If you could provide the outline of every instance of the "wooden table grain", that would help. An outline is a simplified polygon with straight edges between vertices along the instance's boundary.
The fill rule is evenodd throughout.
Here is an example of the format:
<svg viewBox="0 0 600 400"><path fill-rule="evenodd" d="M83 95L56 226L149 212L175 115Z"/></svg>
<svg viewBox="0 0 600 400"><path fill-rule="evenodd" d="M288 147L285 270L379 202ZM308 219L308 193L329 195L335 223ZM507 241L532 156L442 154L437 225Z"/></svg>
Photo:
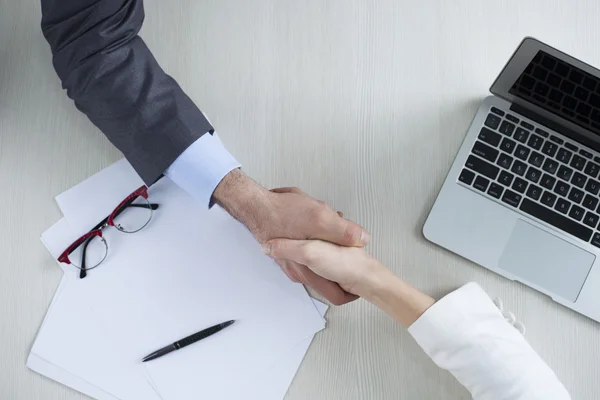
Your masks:
<svg viewBox="0 0 600 400"><path fill-rule="evenodd" d="M215 125L222 139L251 176L267 187L297 185L364 225L372 234L371 252L400 276L430 294L438 297L469 281L477 281L493 297L500 297L527 327L527 339L555 371L575 399L600 399L600 325L559 305L539 293L498 276L427 242L421 234L422 225L478 106L498 72L524 36L534 36L596 66L600 65L600 8L594 0L423 1L393 0L184 0L172 1L146 0L147 16L142 35L163 67L172 74ZM50 51L39 30L40 6L37 0L0 0L0 399L82 400L84 396L26 369L25 360L62 274L39 241L40 233L61 217L53 197L120 158L121 154L75 108L63 91L51 65ZM469 394L447 373L438 369L400 326L364 300L328 311L328 328L315 339L287 395L287 400L317 400L466 399Z"/></svg>

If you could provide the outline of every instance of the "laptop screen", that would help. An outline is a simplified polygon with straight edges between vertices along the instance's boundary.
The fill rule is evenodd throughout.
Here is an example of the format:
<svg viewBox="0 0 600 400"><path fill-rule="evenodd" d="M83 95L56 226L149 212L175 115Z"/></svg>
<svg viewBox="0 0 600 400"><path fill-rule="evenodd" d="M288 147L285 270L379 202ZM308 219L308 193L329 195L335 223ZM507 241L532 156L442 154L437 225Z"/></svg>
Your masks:
<svg viewBox="0 0 600 400"><path fill-rule="evenodd" d="M600 79L541 50L534 57L509 90L510 94L532 103L581 127L600 135Z"/></svg>

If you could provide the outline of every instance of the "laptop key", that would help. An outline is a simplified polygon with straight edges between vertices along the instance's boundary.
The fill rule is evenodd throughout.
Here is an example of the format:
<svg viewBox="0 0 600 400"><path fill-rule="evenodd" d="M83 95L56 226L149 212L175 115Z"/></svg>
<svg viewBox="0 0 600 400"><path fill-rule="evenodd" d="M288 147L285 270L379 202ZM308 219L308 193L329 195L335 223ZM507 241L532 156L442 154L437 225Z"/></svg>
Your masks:
<svg viewBox="0 0 600 400"><path fill-rule="evenodd" d="M584 209L576 205L573 205L569 213L569 216L574 219L578 221L580 221L583 219L585 211Z"/></svg>
<svg viewBox="0 0 600 400"><path fill-rule="evenodd" d="M564 180L567 181L571 178L573 171L573 170L568 167L564 166L561 166L558 170L557 175L559 178Z"/></svg>
<svg viewBox="0 0 600 400"><path fill-rule="evenodd" d="M546 141L543 146L542 151L542 153L551 157L555 157L554 156L558 150L558 145L550 141Z"/></svg>
<svg viewBox="0 0 600 400"><path fill-rule="evenodd" d="M600 167L599 165L595 163L590 161L591 162L588 162L584 170L585 174L592 177L592 178L596 178L598 174L599 171L600 173Z"/></svg>
<svg viewBox="0 0 600 400"><path fill-rule="evenodd" d="M519 123L520 119L510 114L507 114L506 117L506 119L510 121L515 123Z"/></svg>
<svg viewBox="0 0 600 400"><path fill-rule="evenodd" d="M525 193L528 183L524 180L520 178L516 178L511 188L519 193Z"/></svg>
<svg viewBox="0 0 600 400"><path fill-rule="evenodd" d="M505 112L495 107L491 107L491 112L496 114L500 116L504 116L505 114Z"/></svg>
<svg viewBox="0 0 600 400"><path fill-rule="evenodd" d="M489 180L481 176L477 176L474 183L473 182L473 187L483 192L485 192L489 184Z"/></svg>
<svg viewBox="0 0 600 400"><path fill-rule="evenodd" d="M587 179L586 176L576 171L571 180L571 183L576 186L580 188L583 188Z"/></svg>
<svg viewBox="0 0 600 400"><path fill-rule="evenodd" d="M514 139L522 143L526 143L530 133L526 130L522 128L517 128L516 132L514 136Z"/></svg>
<svg viewBox="0 0 600 400"><path fill-rule="evenodd" d="M460 174L459 177L459 181L469 185L472 183L475 177L475 173L466 169L463 169Z"/></svg>
<svg viewBox="0 0 600 400"><path fill-rule="evenodd" d="M506 171L501 171L500 175L498 179L498 182L505 186L509 187L511 184L514 178L514 175Z"/></svg>
<svg viewBox="0 0 600 400"><path fill-rule="evenodd" d="M496 115L492 114L488 114L488 115L484 123L484 125L485 125L493 129L497 129L500 123L501 119Z"/></svg>
<svg viewBox="0 0 600 400"><path fill-rule="evenodd" d="M579 152L579 154L580 154L587 158L591 159L593 158L593 154L583 149L582 148Z"/></svg>
<svg viewBox="0 0 600 400"><path fill-rule="evenodd" d="M478 136L479 139L484 142L491 145L492 146L497 147L501 140L502 136L499 134L488 129L484 127L483 127L480 132Z"/></svg>
<svg viewBox="0 0 600 400"><path fill-rule="evenodd" d="M571 205L571 203L565 199L559 198L557 201L555 207L553 208L563 214L567 214L568 211Z"/></svg>
<svg viewBox="0 0 600 400"><path fill-rule="evenodd" d="M585 187L585 190L595 195L597 195L600 190L600 182L596 181L592 179L589 179Z"/></svg>
<svg viewBox="0 0 600 400"><path fill-rule="evenodd" d="M527 190L526 195L526 196L535 200L538 200L540 197L542 193L542 189L539 187L535 185L531 184Z"/></svg>
<svg viewBox="0 0 600 400"><path fill-rule="evenodd" d="M472 149L472 153L491 162L495 162L497 157L498 157L499 151L481 142L477 141Z"/></svg>
<svg viewBox="0 0 600 400"><path fill-rule="evenodd" d="M580 171L583 170L586 162L585 158L582 157L578 155L574 155L571 161L570 166Z"/></svg>
<svg viewBox="0 0 600 400"><path fill-rule="evenodd" d="M600 247L600 233L595 233L591 241L591 244L597 247Z"/></svg>
<svg viewBox="0 0 600 400"><path fill-rule="evenodd" d="M531 151L530 150L530 149L522 145L518 145L515 152L514 156L524 161L526 161Z"/></svg>
<svg viewBox="0 0 600 400"><path fill-rule="evenodd" d="M470 155L467 160L465 166L470 169L481 174L482 175L493 180L495 180L499 172L499 168L487 162L472 155Z"/></svg>
<svg viewBox="0 0 600 400"><path fill-rule="evenodd" d="M593 232L590 228L561 215L554 211L532 201L526 198L523 201L520 207L520 210L534 217L587 242L591 237ZM600 242L600 236L599 238L599 244Z"/></svg>
<svg viewBox="0 0 600 400"><path fill-rule="evenodd" d="M525 176L527 180L529 180L535 183L537 183L539 180L542 174L541 171L535 168L531 167L529 167Z"/></svg>
<svg viewBox="0 0 600 400"><path fill-rule="evenodd" d="M500 148L504 151L509 154L513 154L512 153L516 145L516 142L508 138L504 138L501 143Z"/></svg>
<svg viewBox="0 0 600 400"><path fill-rule="evenodd" d="M570 185L567 184L567 183L560 181L555 185L554 192L564 197L566 197L570 189Z"/></svg>
<svg viewBox="0 0 600 400"><path fill-rule="evenodd" d="M598 198L592 196L588 194L584 197L582 204L582 206L589 209L593 211L595 210L599 202Z"/></svg>
<svg viewBox="0 0 600 400"><path fill-rule="evenodd" d="M514 207L518 207L522 197L521 195L512 191L508 189L506 189L504 194L502 198L502 201Z"/></svg>
<svg viewBox="0 0 600 400"><path fill-rule="evenodd" d="M544 174L540 182L541 186L547 189L552 190L553 187L556 182L556 178L553 177L547 174Z"/></svg>
<svg viewBox="0 0 600 400"><path fill-rule="evenodd" d="M544 163L542 169L547 172L551 174L553 174L557 171L558 167L558 162L555 161L555 160L548 158L547 158Z"/></svg>
<svg viewBox="0 0 600 400"><path fill-rule="evenodd" d="M528 166L524 163L518 160L515 160L511 169L512 172L520 176L522 176L525 174L527 167Z"/></svg>
<svg viewBox="0 0 600 400"><path fill-rule="evenodd" d="M566 148L574 152L576 152L578 151L578 147L568 142L567 141L564 145Z"/></svg>
<svg viewBox="0 0 600 400"><path fill-rule="evenodd" d="M560 148L557 154L557 160L563 163L568 164L568 163L570 160L573 153L570 151L563 148Z"/></svg>
<svg viewBox="0 0 600 400"><path fill-rule="evenodd" d="M553 207L557 197L556 195L548 191L544 191L540 201L545 205L551 208Z"/></svg>
<svg viewBox="0 0 600 400"><path fill-rule="evenodd" d="M513 158L503 153L500 153L500 155L496 164L505 169L509 169L513 161Z"/></svg>
<svg viewBox="0 0 600 400"><path fill-rule="evenodd" d="M536 150L540 150L541 146L542 148L543 141L542 137L538 136L539 135L532 134L528 141L528 146L529 146Z"/></svg>
<svg viewBox="0 0 600 400"><path fill-rule="evenodd" d="M527 129L529 130L533 130L534 128L534 126L524 121L521 121L521 125Z"/></svg>
<svg viewBox="0 0 600 400"><path fill-rule="evenodd" d="M541 136L545 138L547 138L549 137L549 133L539 128L536 128L535 131L537 133ZM526 126L523 123L521 124L524 126ZM533 129L533 126L530 128Z"/></svg>
<svg viewBox="0 0 600 400"><path fill-rule="evenodd" d="M507 121L503 121L500 127L499 131L504 134L508 136L511 136L513 133L515 129L515 125L512 123Z"/></svg>
<svg viewBox="0 0 600 400"><path fill-rule="evenodd" d="M581 202L584 196L584 192L574 187L573 187L570 192L568 196L568 199L578 204Z"/></svg>
<svg viewBox="0 0 600 400"><path fill-rule="evenodd" d="M501 196L504 189L503 187L495 183L492 183L489 188L487 193L491 196L497 199L499 199Z"/></svg>
<svg viewBox="0 0 600 400"><path fill-rule="evenodd" d="M600 221L600 216L591 212L586 212L583 222L584 224L593 228L595 228L598 224L599 219Z"/></svg>
<svg viewBox="0 0 600 400"><path fill-rule="evenodd" d="M545 158L542 154L539 153L534 151L535 152L532 152L529 158L529 163L530 163L537 167L541 167L543 162Z"/></svg>
<svg viewBox="0 0 600 400"><path fill-rule="evenodd" d="M564 142L564 140L556 136L552 135L551 134L550 140L551 140L560 145L562 145Z"/></svg>

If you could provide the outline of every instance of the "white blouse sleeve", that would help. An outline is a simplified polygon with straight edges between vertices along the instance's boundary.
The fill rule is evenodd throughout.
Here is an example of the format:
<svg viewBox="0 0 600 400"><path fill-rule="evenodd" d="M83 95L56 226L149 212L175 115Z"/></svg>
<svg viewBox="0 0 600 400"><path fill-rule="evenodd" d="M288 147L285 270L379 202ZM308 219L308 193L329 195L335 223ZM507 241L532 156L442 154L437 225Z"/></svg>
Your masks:
<svg viewBox="0 0 600 400"><path fill-rule="evenodd" d="M525 340L521 333L505 320L502 314L479 285L475 283L470 283L451 293L436 303L421 316L408 330L422 348L438 366L451 372L458 381L468 389L475 400L537 400L561 400L570 399L569 394L553 372Z"/></svg>

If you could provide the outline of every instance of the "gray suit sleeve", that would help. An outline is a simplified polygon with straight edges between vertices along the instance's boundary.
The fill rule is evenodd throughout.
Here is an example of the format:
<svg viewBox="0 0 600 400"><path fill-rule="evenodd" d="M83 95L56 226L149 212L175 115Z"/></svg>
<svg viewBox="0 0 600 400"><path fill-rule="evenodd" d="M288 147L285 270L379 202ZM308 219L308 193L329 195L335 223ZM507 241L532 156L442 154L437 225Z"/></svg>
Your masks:
<svg viewBox="0 0 600 400"><path fill-rule="evenodd" d="M94 123L125 156L147 184L153 183L187 147L204 134L214 130L201 112L173 79L162 70L138 33L143 23L144 13L142 0L42 0L42 31L52 50L54 67L68 95L79 109Z"/></svg>

